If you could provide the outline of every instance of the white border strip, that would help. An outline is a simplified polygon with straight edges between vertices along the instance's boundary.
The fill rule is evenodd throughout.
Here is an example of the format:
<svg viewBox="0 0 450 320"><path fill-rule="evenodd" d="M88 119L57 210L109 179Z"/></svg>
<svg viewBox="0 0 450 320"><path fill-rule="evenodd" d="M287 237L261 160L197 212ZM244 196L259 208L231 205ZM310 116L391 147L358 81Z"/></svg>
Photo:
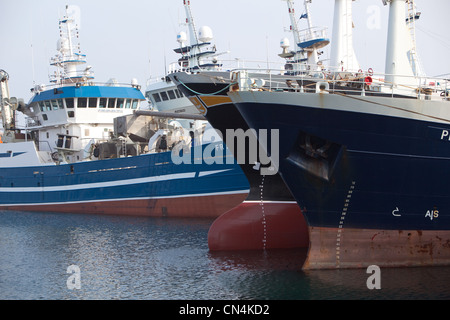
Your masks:
<svg viewBox="0 0 450 320"><path fill-rule="evenodd" d="M154 182L174 180L179 179L184 179L195 178L196 172L190 172L188 173L184 173L164 175L140 178L131 179L123 180L116 180L103 182L69 185L42 187L0 187L0 192L9 192L13 193L20 192L40 192L63 191L67 191L98 188L113 187L122 186L145 183L150 183ZM215 174L220 172L232 170L230 169L226 169L224 170L220 170L201 172L199 173L199 177Z"/></svg>
<svg viewBox="0 0 450 320"><path fill-rule="evenodd" d="M9 206L7 207L24 206L33 206L54 205L77 204L99 202L105 202L124 201L145 200L164 199L185 198L189 198L211 196L231 195L236 194L236 195L243 194L248 194L250 190L248 189L246 190L241 190L220 192L210 193L192 194L188 194L169 196L147 197L126 198L104 199L95 200L79 201L50 202L46 203L20 203L0 204L0 207Z"/></svg>
<svg viewBox="0 0 450 320"><path fill-rule="evenodd" d="M242 203L250 203L259 204L263 203L274 204L296 204L297 206L297 202L295 201L284 201L280 200L276 201L266 200L246 200Z"/></svg>

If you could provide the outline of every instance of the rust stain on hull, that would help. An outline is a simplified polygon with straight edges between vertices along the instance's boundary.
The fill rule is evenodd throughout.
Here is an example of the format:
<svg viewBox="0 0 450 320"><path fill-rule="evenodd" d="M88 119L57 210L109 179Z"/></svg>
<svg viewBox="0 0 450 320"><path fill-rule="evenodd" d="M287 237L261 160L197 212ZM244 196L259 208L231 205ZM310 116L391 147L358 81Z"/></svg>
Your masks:
<svg viewBox="0 0 450 320"><path fill-rule="evenodd" d="M49 204L29 206L6 206L0 208L3 210L11 210L37 212L81 213L86 214L120 215L129 216L164 217L201 218L217 218L222 214L243 202L247 196L247 192L242 194L226 195L199 196L175 198L126 200L112 201L101 201L78 203L71 203Z"/></svg>
<svg viewBox="0 0 450 320"><path fill-rule="evenodd" d="M394 230L348 229L309 227L310 241L310 247L307 259L302 269L365 268L371 265L376 265L380 267L432 266L450 265L450 231ZM336 237L339 231L340 236Z"/></svg>

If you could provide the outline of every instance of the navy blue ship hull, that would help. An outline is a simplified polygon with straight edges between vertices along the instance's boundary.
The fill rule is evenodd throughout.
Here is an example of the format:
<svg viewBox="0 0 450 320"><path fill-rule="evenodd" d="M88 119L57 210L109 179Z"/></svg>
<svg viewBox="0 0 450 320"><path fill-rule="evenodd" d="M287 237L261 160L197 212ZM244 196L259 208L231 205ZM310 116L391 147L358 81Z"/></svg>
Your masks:
<svg viewBox="0 0 450 320"><path fill-rule="evenodd" d="M212 126L222 134L225 144L227 144L226 129L234 130L241 129L246 131L250 128L240 114L231 100L226 94L230 85L230 81L223 82L217 81L213 81L205 75L203 81L196 82L192 80L183 73L170 75L178 85L178 89L184 93L204 116ZM252 201L261 201L262 193L264 194L263 200L268 201L283 201L287 202L295 200L278 174L270 175L265 176L266 182L264 190L261 190L261 174L259 170L255 170L254 164L247 161L244 163L240 163L241 168L248 179L251 189L247 200ZM237 150L230 150L233 155L236 155ZM246 146L245 154L248 154L248 146ZM185 77L182 83L179 77ZM230 74L224 72L227 76Z"/></svg>
<svg viewBox="0 0 450 320"><path fill-rule="evenodd" d="M281 176L293 194L306 217L309 228L312 252L306 266L311 268L348 267L376 264L393 266L403 265L444 264L450 263L450 196L446 183L449 179L450 150L442 136L446 129L450 131L450 124L406 118L370 113L306 107L300 105L242 101L234 98L238 110L252 129L280 129L280 147L279 168ZM388 247L395 252L386 253ZM397 239L404 234L404 240ZM373 246L380 246L378 252ZM342 246L346 235L346 245ZM377 256L382 250L384 255Z"/></svg>

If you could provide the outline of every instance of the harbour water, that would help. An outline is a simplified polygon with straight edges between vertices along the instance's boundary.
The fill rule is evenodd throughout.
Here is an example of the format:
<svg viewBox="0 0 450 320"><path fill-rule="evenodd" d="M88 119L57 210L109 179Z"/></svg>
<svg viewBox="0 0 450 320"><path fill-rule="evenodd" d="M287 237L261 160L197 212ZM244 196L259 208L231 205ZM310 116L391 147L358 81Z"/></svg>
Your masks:
<svg viewBox="0 0 450 320"><path fill-rule="evenodd" d="M0 299L5 300L169 300L290 300L379 299L384 300L407 299L450 299L450 267L418 268L396 268L380 270L380 289L369 289L367 283L370 276L366 269L315 271L303 272L301 266L307 251L298 249L262 251L213 253L208 250L207 235L212 219L199 219L150 218L69 214L16 212L0 211ZM76 273L80 278L73 280Z"/></svg>

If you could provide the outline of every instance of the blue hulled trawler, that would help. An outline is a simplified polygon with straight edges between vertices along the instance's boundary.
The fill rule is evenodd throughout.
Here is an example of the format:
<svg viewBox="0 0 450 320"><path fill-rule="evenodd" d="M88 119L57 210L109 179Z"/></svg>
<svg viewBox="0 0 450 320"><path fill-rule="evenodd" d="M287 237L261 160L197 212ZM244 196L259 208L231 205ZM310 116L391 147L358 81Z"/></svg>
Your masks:
<svg viewBox="0 0 450 320"><path fill-rule="evenodd" d="M215 217L241 203L248 195L248 183L238 165L215 162L211 165L194 159L196 155L201 154L207 144L199 143L193 144L184 129L170 124L168 119L138 109L140 104L145 99L136 80L129 85L120 84L113 79L103 84L95 83L91 67L85 67L86 57L75 42L78 34L75 20L69 16L66 6L66 15L59 21L60 37L58 44L58 53L50 62L57 70L50 78L50 86L39 85L32 89L33 95L28 104L10 96L8 85L9 76L4 70L0 71L1 105L3 125L3 134L0 146L0 209L13 210L156 216ZM188 153L192 161L178 165L172 161L172 148L180 143L184 144L183 152ZM27 116L26 125L19 128L15 120L18 111Z"/></svg>

